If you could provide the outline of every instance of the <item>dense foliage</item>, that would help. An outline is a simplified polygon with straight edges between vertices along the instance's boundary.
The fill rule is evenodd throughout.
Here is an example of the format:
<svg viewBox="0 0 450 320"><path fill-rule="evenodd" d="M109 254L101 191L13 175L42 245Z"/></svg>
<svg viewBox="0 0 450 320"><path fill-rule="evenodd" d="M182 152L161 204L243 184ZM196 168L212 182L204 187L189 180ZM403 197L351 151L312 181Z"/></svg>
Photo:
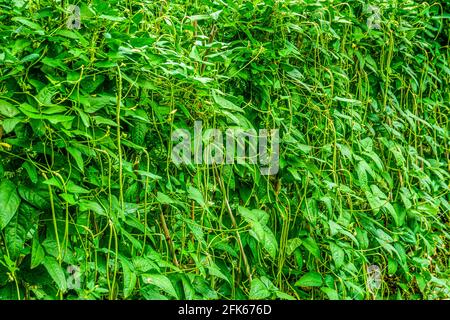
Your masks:
<svg viewBox="0 0 450 320"><path fill-rule="evenodd" d="M450 299L449 113L450 109L449 1L350 0L346 2L329 0L166 0L86 0L0 0L0 299L8 299L344 299ZM178 128L192 129L196 120L203 120L203 127L225 129L230 127L280 129L280 171L274 176L262 176L257 165L175 165L171 160L171 133ZM80 7L81 28L69 28L74 11L67 11L69 3ZM377 281L369 272L375 268L381 270ZM375 16L369 4L380 9Z"/></svg>

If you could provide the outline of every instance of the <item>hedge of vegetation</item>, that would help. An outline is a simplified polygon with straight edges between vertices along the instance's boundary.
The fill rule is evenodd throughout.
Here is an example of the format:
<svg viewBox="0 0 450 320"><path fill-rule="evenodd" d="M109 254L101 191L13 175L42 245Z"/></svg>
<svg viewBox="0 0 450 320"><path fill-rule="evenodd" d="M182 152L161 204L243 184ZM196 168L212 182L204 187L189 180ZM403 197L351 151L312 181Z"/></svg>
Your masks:
<svg viewBox="0 0 450 320"><path fill-rule="evenodd" d="M449 151L450 72L449 37L450 1L350 0L346 2L329 0L158 0L0 0L0 299L441 299L450 298ZM181 128L193 131L195 121L202 121L204 128L280 129L279 170L276 175L262 175L256 164L177 165L171 160L172 132Z"/></svg>

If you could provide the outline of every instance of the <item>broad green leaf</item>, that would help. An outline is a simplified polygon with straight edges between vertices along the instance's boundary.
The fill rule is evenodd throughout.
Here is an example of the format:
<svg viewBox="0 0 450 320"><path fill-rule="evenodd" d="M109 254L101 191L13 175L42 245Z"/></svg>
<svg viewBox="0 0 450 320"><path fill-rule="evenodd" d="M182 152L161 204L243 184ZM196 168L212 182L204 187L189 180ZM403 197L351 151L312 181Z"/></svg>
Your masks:
<svg viewBox="0 0 450 320"><path fill-rule="evenodd" d="M49 208L50 204L43 196L43 195L39 193L34 189L24 185L19 185L18 190L20 197L28 203L41 210L45 210L45 209Z"/></svg>
<svg viewBox="0 0 450 320"><path fill-rule="evenodd" d="M262 224L267 224L269 218L268 214L264 211L258 209L254 209L250 210L244 207L239 206L241 207L238 208L238 212L243 216L246 221L256 221Z"/></svg>
<svg viewBox="0 0 450 320"><path fill-rule="evenodd" d="M356 237L361 248L362 249L366 249L369 247L369 243L368 234L366 230L363 230L359 228L356 228Z"/></svg>
<svg viewBox="0 0 450 320"><path fill-rule="evenodd" d="M31 162L27 161L23 163L22 166L27 172L31 182L35 184L36 183L38 182L38 174L36 168ZM20 186L19 189L20 191Z"/></svg>
<svg viewBox="0 0 450 320"><path fill-rule="evenodd" d="M62 268L59 264L55 258L48 256L44 258L43 264L49 274L53 280L56 284L59 290L63 292L67 291L67 283L64 272Z"/></svg>
<svg viewBox="0 0 450 320"><path fill-rule="evenodd" d="M76 194L90 193L91 192L87 189L81 187L77 185L71 180L69 180L66 187L68 192Z"/></svg>
<svg viewBox="0 0 450 320"><path fill-rule="evenodd" d="M395 274L397 270L398 264L396 260L390 257L388 259L388 272L390 276L394 275Z"/></svg>
<svg viewBox="0 0 450 320"><path fill-rule="evenodd" d="M338 269L343 265L345 256L345 252L344 251L341 247L334 243L330 243L330 248L332 255L334 261L337 269Z"/></svg>
<svg viewBox="0 0 450 320"><path fill-rule="evenodd" d="M230 101L215 93L215 91L213 91L213 95L212 93L215 102L221 107L235 112L243 112L243 110L239 107Z"/></svg>
<svg viewBox="0 0 450 320"><path fill-rule="evenodd" d="M124 285L123 294L125 299L129 297L133 292L134 289L136 285L137 279L136 275L133 269L133 265L124 257L120 256L120 260L122 264L123 278Z"/></svg>
<svg viewBox="0 0 450 320"><path fill-rule="evenodd" d="M142 274L143 282L146 284L150 284L156 286L168 294L176 299L178 299L178 295L172 283L169 279L169 278L163 275L159 274L144 274L143 276Z"/></svg>
<svg viewBox="0 0 450 320"><path fill-rule="evenodd" d="M308 237L302 241L302 245L315 257L319 259L320 259L320 251L319 247L314 239L310 237Z"/></svg>
<svg viewBox="0 0 450 320"><path fill-rule="evenodd" d="M196 293L194 288L192 284L191 285L191 280L186 276L183 275L181 278L182 283L184 291L184 299L188 300L192 300L195 299Z"/></svg>
<svg viewBox="0 0 450 320"><path fill-rule="evenodd" d="M420 291L423 293L427 285L427 281L423 276L419 274L415 274L415 279Z"/></svg>
<svg viewBox="0 0 450 320"><path fill-rule="evenodd" d="M45 253L43 248L39 242L39 240L36 234L34 238L33 238L31 254L31 263L30 268L32 269L38 266L43 262L45 257Z"/></svg>
<svg viewBox="0 0 450 320"><path fill-rule="evenodd" d="M20 63L24 64L25 63L36 60L38 57L39 59L39 54L35 53L33 53L28 55L27 55L20 60Z"/></svg>
<svg viewBox="0 0 450 320"><path fill-rule="evenodd" d="M273 259L275 259L278 248L278 244L275 236L272 231L268 226L264 225L263 226L263 232L261 241L263 246L267 251Z"/></svg>
<svg viewBox="0 0 450 320"><path fill-rule="evenodd" d="M308 272L299 279L295 284L296 286L305 287L319 287L321 286L323 282L321 274L317 272Z"/></svg>
<svg viewBox="0 0 450 320"><path fill-rule="evenodd" d="M401 220L398 213L395 209L391 203L388 202L384 204L383 209L387 211L393 219L395 223L396 226L401 226Z"/></svg>
<svg viewBox="0 0 450 320"><path fill-rule="evenodd" d="M172 204L176 202L171 198L165 194L160 192L157 192L157 200L162 204Z"/></svg>
<svg viewBox="0 0 450 320"><path fill-rule="evenodd" d="M84 200L81 200L79 204L79 208L80 212L88 211L89 210L94 212L102 216L106 216L106 213L103 207L97 202L83 199Z"/></svg>
<svg viewBox="0 0 450 320"><path fill-rule="evenodd" d="M366 170L366 166L365 166L363 161L360 161L356 166L356 171L359 182L360 185L363 190L368 189L368 179Z"/></svg>
<svg viewBox="0 0 450 320"><path fill-rule="evenodd" d="M326 287L322 287L321 290L323 292L327 295L329 300L339 300L339 296L337 292L334 289Z"/></svg>
<svg viewBox="0 0 450 320"><path fill-rule="evenodd" d="M67 70L67 66L65 65L63 60L59 58L52 58L48 56L46 56L41 60L43 64L44 64L51 67L63 70Z"/></svg>
<svg viewBox="0 0 450 320"><path fill-rule="evenodd" d="M224 280L228 283L231 284L230 280L214 262L210 259L205 263L210 274L211 275L219 278Z"/></svg>
<svg viewBox="0 0 450 320"><path fill-rule="evenodd" d="M196 201L199 205L203 207L205 206L205 202L202 194L197 188L190 186L187 191L188 191L188 197L191 199Z"/></svg>
<svg viewBox="0 0 450 320"><path fill-rule="evenodd" d="M47 185L53 186L61 190L64 190L63 185L62 185L60 180L59 179L55 177L52 177L42 182Z"/></svg>
<svg viewBox="0 0 450 320"><path fill-rule="evenodd" d="M114 127L117 127L117 123L110 119L104 118L106 117L98 116L93 116L93 118L96 124L99 125L103 124Z"/></svg>
<svg viewBox="0 0 450 320"><path fill-rule="evenodd" d="M20 113L15 106L14 106L10 103L4 100L0 100L0 114L1 114L7 117L11 118L15 116Z"/></svg>
<svg viewBox="0 0 450 320"><path fill-rule="evenodd" d="M14 215L9 224L5 228L4 232L4 236L9 255L10 255L11 259L17 259L22 251L26 242L28 233L36 222L37 221L38 213L34 208L24 203L22 203L19 208L18 213Z"/></svg>
<svg viewBox="0 0 450 320"><path fill-rule="evenodd" d="M275 236L272 231L265 223L267 223L267 213L261 210L256 209L250 210L244 207L239 206L238 211L240 215L244 217L245 221L249 224L251 228L249 232L267 251L274 260L276 257L276 253L278 249L278 244Z"/></svg>
<svg viewBox="0 0 450 320"><path fill-rule="evenodd" d="M66 149L74 159L78 167L81 171L82 172L84 172L84 162L81 151L74 147L67 147Z"/></svg>
<svg viewBox="0 0 450 320"><path fill-rule="evenodd" d="M17 212L20 204L20 198L17 193L15 185L11 181L7 180L0 181L0 206L1 204L0 212L0 231L4 229Z"/></svg>
<svg viewBox="0 0 450 320"><path fill-rule="evenodd" d="M7 134L13 131L17 124L23 121L19 118L8 118L3 120L2 120L1 124L2 124L4 131Z"/></svg>
<svg viewBox="0 0 450 320"><path fill-rule="evenodd" d="M385 202L385 201L382 200L369 191L365 191L366 199L367 199L370 206L370 207L375 214L378 213L383 206Z"/></svg>
<svg viewBox="0 0 450 320"><path fill-rule="evenodd" d="M43 32L39 34L41 34L44 35L42 27L36 23L33 22L23 17L13 17L11 20L18 22L30 28L31 29L38 31L39 31Z"/></svg>
<svg viewBox="0 0 450 320"><path fill-rule="evenodd" d="M26 106L25 108L26 104L22 104L19 108L25 115L31 119L40 120L47 120L52 124L56 124L64 122L72 122L75 118L74 116L56 115L48 115L40 113L35 113L30 111Z"/></svg>
<svg viewBox="0 0 450 320"><path fill-rule="evenodd" d="M258 278L253 278L255 279L252 279L249 296L250 299L255 300L267 299L271 296L271 292L262 281Z"/></svg>
<svg viewBox="0 0 450 320"><path fill-rule="evenodd" d="M137 256L132 258L133 265L135 270L141 273L146 273L150 271L150 270L154 270L158 272L160 271L159 266L151 259L141 256Z"/></svg>
<svg viewBox="0 0 450 320"><path fill-rule="evenodd" d="M301 246L302 242L301 239L297 238L292 238L294 239L289 239L287 242L286 251L287 249L287 254L290 255L300 246Z"/></svg>

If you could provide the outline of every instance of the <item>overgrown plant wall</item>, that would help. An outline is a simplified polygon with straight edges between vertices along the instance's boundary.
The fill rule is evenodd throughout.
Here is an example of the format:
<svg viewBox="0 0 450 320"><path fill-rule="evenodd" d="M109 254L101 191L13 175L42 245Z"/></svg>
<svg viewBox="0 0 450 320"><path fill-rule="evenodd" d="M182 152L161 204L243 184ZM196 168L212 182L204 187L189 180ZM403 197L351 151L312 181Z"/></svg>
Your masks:
<svg viewBox="0 0 450 320"><path fill-rule="evenodd" d="M398 1L220 0L214 1L86 0L0 0L0 299L450 299L449 111L450 107L449 1ZM172 134L178 129L194 130L194 121L201 121L205 129L280 129L279 170L275 175L262 175L258 164L174 164Z"/></svg>

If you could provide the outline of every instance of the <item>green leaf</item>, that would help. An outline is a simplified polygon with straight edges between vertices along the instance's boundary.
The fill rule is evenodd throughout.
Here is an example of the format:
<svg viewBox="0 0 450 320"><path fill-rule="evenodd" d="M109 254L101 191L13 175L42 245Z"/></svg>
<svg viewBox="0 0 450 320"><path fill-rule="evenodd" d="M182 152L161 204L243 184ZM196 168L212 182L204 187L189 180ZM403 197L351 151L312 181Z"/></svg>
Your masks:
<svg viewBox="0 0 450 320"><path fill-rule="evenodd" d="M63 122L72 122L75 118L74 116L56 115L48 115L40 113L36 113L36 111L30 111L30 106L26 104L22 104L19 108L25 115L31 119L42 120L47 120L52 124L57 124Z"/></svg>
<svg viewBox="0 0 450 320"><path fill-rule="evenodd" d="M2 120L2 125L5 133L7 134L13 131L16 126L16 125L22 121L22 119L16 118L10 118Z"/></svg>
<svg viewBox="0 0 450 320"><path fill-rule="evenodd" d="M36 23L33 22L25 18L21 17L14 17L10 20L18 22L30 28L31 29L38 31L41 31L40 34L44 35L42 27Z"/></svg>
<svg viewBox="0 0 450 320"><path fill-rule="evenodd" d="M319 259L320 259L320 250L316 242L313 238L309 237L302 241L302 245L315 257Z"/></svg>
<svg viewBox="0 0 450 320"><path fill-rule="evenodd" d="M326 287L322 287L320 290L326 294L328 296L329 300L339 300L339 298L338 293L334 289Z"/></svg>
<svg viewBox="0 0 450 320"><path fill-rule="evenodd" d="M295 284L296 286L305 287L319 287L321 286L323 282L321 274L317 272L308 272L299 279Z"/></svg>
<svg viewBox="0 0 450 320"><path fill-rule="evenodd" d="M382 200L369 191L367 190L365 193L367 199L370 207L375 214L379 212L383 205L384 205L385 201Z"/></svg>
<svg viewBox="0 0 450 320"><path fill-rule="evenodd" d="M235 105L235 104L219 95L218 96L214 90L212 94L214 99L214 100L220 107L236 112L243 112L243 110L239 107Z"/></svg>
<svg viewBox="0 0 450 320"><path fill-rule="evenodd" d="M0 114L1 114L9 118L11 118L15 116L20 113L17 108L8 102L4 100L0 100Z"/></svg>
<svg viewBox="0 0 450 320"><path fill-rule="evenodd" d="M253 278L255 279L252 279L250 291L249 296L250 299L255 300L267 299L271 296L271 292L262 281L258 278Z"/></svg>
<svg viewBox="0 0 450 320"><path fill-rule="evenodd" d="M257 209L254 209L250 210L244 207L239 206L241 207L238 208L238 212L243 216L246 221L256 221L263 225L267 224L268 220L269 220L269 216L265 211Z"/></svg>
<svg viewBox="0 0 450 320"><path fill-rule="evenodd" d="M43 264L49 274L53 280L56 284L59 290L63 292L67 291L67 284L64 272L62 268L59 264L55 258L48 256L44 258L44 260Z"/></svg>
<svg viewBox="0 0 450 320"><path fill-rule="evenodd" d="M367 249L369 245L368 235L367 231L363 230L359 228L356 228L356 235L359 245L361 248L362 249Z"/></svg>
<svg viewBox="0 0 450 320"><path fill-rule="evenodd" d="M353 99L343 98L345 97L339 97L337 96L333 98L334 101L338 101L347 103L351 104L360 105L361 103L361 101Z"/></svg>
<svg viewBox="0 0 450 320"><path fill-rule="evenodd" d="M398 265L397 261L390 257L388 259L388 272L390 276L394 275L396 273Z"/></svg>
<svg viewBox="0 0 450 320"><path fill-rule="evenodd" d="M267 251L274 260L276 257L276 253L278 249L278 244L275 236L270 228L266 224L268 220L268 214L261 210L256 209L250 210L244 207L239 206L238 211L244 218L251 228L249 232Z"/></svg>
<svg viewBox="0 0 450 320"><path fill-rule="evenodd" d="M211 275L219 278L224 280L231 285L230 279L223 273L214 261L211 260L213 259L208 259L208 260L205 264L210 274Z"/></svg>
<svg viewBox="0 0 450 320"><path fill-rule="evenodd" d="M63 185L62 185L60 180L55 177L52 177L52 178L45 180L43 183L47 185L53 186L61 190L64 190Z"/></svg>
<svg viewBox="0 0 450 320"><path fill-rule="evenodd" d="M106 216L106 213L103 207L97 202L83 199L84 200L80 200L79 207L79 211L82 212L90 210L102 216Z"/></svg>
<svg viewBox="0 0 450 320"><path fill-rule="evenodd" d="M277 297L277 298L285 300L297 300L292 296L290 295L280 291L276 291L275 293Z"/></svg>
<svg viewBox="0 0 450 320"><path fill-rule="evenodd" d="M356 170L359 181L359 184L363 190L369 189L368 188L368 179L366 171L366 166L364 161L360 161L356 166Z"/></svg>
<svg viewBox="0 0 450 320"><path fill-rule="evenodd" d="M123 292L124 298L128 297L132 294L134 289L136 285L137 279L136 275L133 269L133 265L125 258L121 256L120 259L122 264L123 276L124 287Z"/></svg>
<svg viewBox="0 0 450 320"><path fill-rule="evenodd" d="M131 129L131 134L132 142L137 145L142 146L144 146L145 142L145 138L149 129L149 125L145 122L137 119Z"/></svg>
<svg viewBox="0 0 450 320"><path fill-rule="evenodd" d="M31 264L30 268L32 269L38 266L43 262L45 257L45 253L43 248L39 242L39 239L36 234L34 238L33 237L31 256Z"/></svg>
<svg viewBox="0 0 450 320"><path fill-rule="evenodd" d="M39 54L35 53L31 53L33 54L30 54L24 57L20 60L20 63L24 64L28 62L36 60L38 57L39 59Z"/></svg>
<svg viewBox="0 0 450 320"><path fill-rule="evenodd" d="M68 192L72 193L77 194L89 193L90 191L77 185L71 180L69 180L66 187Z"/></svg>
<svg viewBox="0 0 450 320"><path fill-rule="evenodd" d="M65 65L64 64L63 60L59 58L51 58L47 56L41 60L42 63L46 65L54 68L58 68L62 70L67 70L67 66Z"/></svg>
<svg viewBox="0 0 450 320"><path fill-rule="evenodd" d="M3 180L0 184L0 231L5 228L16 213L19 207L20 203L20 198L17 193L16 188L14 184L8 180Z"/></svg>
<svg viewBox="0 0 450 320"><path fill-rule="evenodd" d="M268 226L263 225L263 232L261 241L262 241L263 246L267 251L273 259L275 259L278 248L278 244L275 236Z"/></svg>
<svg viewBox="0 0 450 320"><path fill-rule="evenodd" d="M73 194L63 193L62 194L61 192L60 197L64 200L69 204L72 205L76 205L77 203L77 202Z"/></svg>
<svg viewBox="0 0 450 320"><path fill-rule="evenodd" d="M176 291L168 277L165 276L160 274L144 274L142 277L144 283L149 284L156 286L168 294L176 299L179 299L178 295Z"/></svg>
<svg viewBox="0 0 450 320"><path fill-rule="evenodd" d="M117 99L113 96L104 95L100 95L98 96L80 96L79 99L80 103L83 105L84 109L85 112L90 113L94 113L101 109L105 108L106 106L110 106L115 105ZM113 125L116 125L115 121Z"/></svg>
<svg viewBox="0 0 450 320"><path fill-rule="evenodd" d="M116 22L120 22L125 20L125 17L114 16L108 15L100 15L99 18L102 19L103 19Z"/></svg>
<svg viewBox="0 0 450 320"><path fill-rule="evenodd" d="M60 255L58 243L54 240L49 239L51 238L46 238L41 244L44 249L45 253L55 258L56 258Z"/></svg>
<svg viewBox="0 0 450 320"><path fill-rule="evenodd" d="M84 163L81 151L74 147L67 147L66 149L74 159L77 165L81 172L84 172Z"/></svg>
<svg viewBox="0 0 450 320"><path fill-rule="evenodd" d="M197 188L190 186L189 185L187 192L188 190L188 197L191 199L196 201L199 205L203 207L205 206L205 202L202 194Z"/></svg>
<svg viewBox="0 0 450 320"><path fill-rule="evenodd" d="M34 189L26 186L24 185L19 185L18 190L20 197L28 203L41 210L45 210L49 206L49 202L39 193Z"/></svg>
<svg viewBox="0 0 450 320"><path fill-rule="evenodd" d="M341 247L334 243L330 243L330 248L332 255L334 261L337 269L338 269L343 265L345 256L344 250Z"/></svg>
<svg viewBox="0 0 450 320"><path fill-rule="evenodd" d="M11 219L10 223L6 226L4 231L6 246L7 246L10 257L14 260L18 258L24 247L24 245L27 239L27 235L33 226L37 219L38 214L36 210L32 207L23 203L19 208L19 212Z"/></svg>
<svg viewBox="0 0 450 320"><path fill-rule="evenodd" d="M390 214L394 221L396 226L401 226L402 222L397 211L396 211L391 203L388 202L384 204L383 209L384 210L385 210Z"/></svg>
<svg viewBox="0 0 450 320"><path fill-rule="evenodd" d="M117 123L110 119L105 118L101 116L93 116L93 118L96 124L98 125L105 124L113 127L117 127Z"/></svg>
<svg viewBox="0 0 450 320"><path fill-rule="evenodd" d="M137 271L143 273L149 272L151 270L159 271L160 270L158 266L155 262L148 258L140 256L134 256L132 260L134 268Z"/></svg>
<svg viewBox="0 0 450 320"><path fill-rule="evenodd" d="M171 204L175 203L175 201L165 194L160 192L157 192L157 199L160 203L165 204Z"/></svg>
<svg viewBox="0 0 450 320"><path fill-rule="evenodd" d="M292 238L294 239L289 239L287 242L286 248L288 256L289 255L291 255L302 243L301 239L297 238Z"/></svg>
<svg viewBox="0 0 450 320"><path fill-rule="evenodd" d="M28 176L29 177L31 182L35 184L36 183L38 182L38 176L37 171L35 166L33 165L28 161L27 161L23 163L22 166L27 172Z"/></svg>
<svg viewBox="0 0 450 320"><path fill-rule="evenodd" d="M427 281L426 280L423 276L419 274L415 274L415 278L418 286L421 292L425 292L424 291L427 285Z"/></svg>

